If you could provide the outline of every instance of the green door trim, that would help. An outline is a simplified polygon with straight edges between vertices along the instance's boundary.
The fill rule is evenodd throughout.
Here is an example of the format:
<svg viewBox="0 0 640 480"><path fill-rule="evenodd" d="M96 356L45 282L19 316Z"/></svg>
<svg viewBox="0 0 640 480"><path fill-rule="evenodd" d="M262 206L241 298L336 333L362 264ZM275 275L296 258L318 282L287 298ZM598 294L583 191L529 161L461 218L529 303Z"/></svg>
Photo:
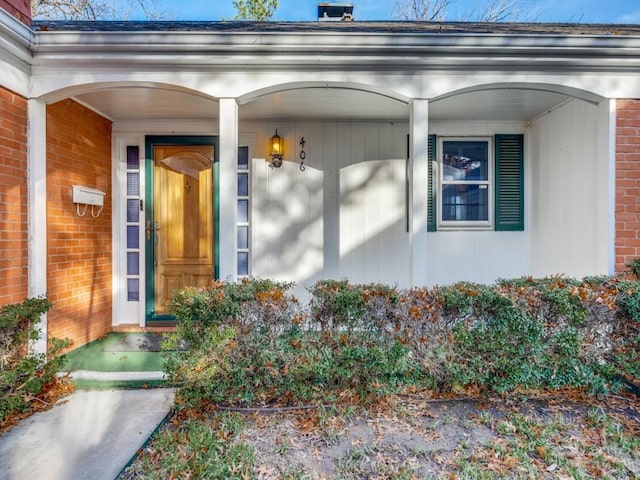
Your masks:
<svg viewBox="0 0 640 480"><path fill-rule="evenodd" d="M145 220L145 226L147 221L153 222L154 216L154 210L153 193L154 189L153 178L153 151L155 146L169 146L173 145L196 146L213 146L214 151L213 184L214 226L214 279L219 279L219 170L218 136L186 135L175 136L171 135L151 136L145 136ZM169 315L155 315L155 273L154 269L155 251L152 236L149 240L145 240L145 273L146 277L145 294L145 322L174 322L175 318Z"/></svg>

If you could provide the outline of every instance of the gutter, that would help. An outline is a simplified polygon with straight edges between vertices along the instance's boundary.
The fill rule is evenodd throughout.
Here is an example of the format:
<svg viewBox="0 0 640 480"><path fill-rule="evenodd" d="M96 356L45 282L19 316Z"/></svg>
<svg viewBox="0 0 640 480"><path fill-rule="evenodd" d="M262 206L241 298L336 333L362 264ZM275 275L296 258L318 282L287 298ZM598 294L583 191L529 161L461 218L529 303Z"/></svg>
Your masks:
<svg viewBox="0 0 640 480"><path fill-rule="evenodd" d="M20 70L26 73L30 71L31 62L33 57L30 49L35 41L36 35L30 28L8 13L4 9L0 8L0 58L1 58Z"/></svg>
<svg viewBox="0 0 640 480"><path fill-rule="evenodd" d="M477 71L507 70L530 71L581 71L636 72L640 67L640 36L532 34L445 33L315 32L291 32L165 31L161 32L81 31L38 31L32 48L34 66L44 69L55 66L56 70L77 69L79 65L108 68L121 68L134 65L138 68L163 70L215 68L225 70L325 70L329 69L379 71L463 70L471 68Z"/></svg>

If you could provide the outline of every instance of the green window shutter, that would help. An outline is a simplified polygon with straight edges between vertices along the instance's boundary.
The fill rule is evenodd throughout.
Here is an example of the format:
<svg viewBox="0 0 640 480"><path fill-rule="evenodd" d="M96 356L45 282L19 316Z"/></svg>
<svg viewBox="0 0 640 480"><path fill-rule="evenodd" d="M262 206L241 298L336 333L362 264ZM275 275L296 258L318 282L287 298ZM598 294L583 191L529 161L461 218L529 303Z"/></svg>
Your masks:
<svg viewBox="0 0 640 480"><path fill-rule="evenodd" d="M523 157L523 135L516 135L500 134L495 136L495 231L524 231L524 180Z"/></svg>
<svg viewBox="0 0 640 480"><path fill-rule="evenodd" d="M436 194L435 189L436 183L434 177L436 170L434 167L437 160L436 155L436 151L437 139L436 135L430 134L432 135L428 135L428 178L427 193L428 197L427 202L427 231L432 232L436 231L437 222L436 207Z"/></svg>

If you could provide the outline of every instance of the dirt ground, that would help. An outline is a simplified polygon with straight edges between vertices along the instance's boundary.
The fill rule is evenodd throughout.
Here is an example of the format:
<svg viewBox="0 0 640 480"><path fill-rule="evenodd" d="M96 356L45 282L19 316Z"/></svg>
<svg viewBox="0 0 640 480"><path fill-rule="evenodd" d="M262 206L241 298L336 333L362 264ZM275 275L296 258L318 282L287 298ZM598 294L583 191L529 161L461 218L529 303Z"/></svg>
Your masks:
<svg viewBox="0 0 640 480"><path fill-rule="evenodd" d="M256 454L256 476L260 479L373 479L537 478L552 479L577 478L640 478L640 403L637 397L580 398L568 394L552 396L446 400L425 398L420 395L398 396L375 408L359 409L245 412L248 426L236 440L254 447Z"/></svg>

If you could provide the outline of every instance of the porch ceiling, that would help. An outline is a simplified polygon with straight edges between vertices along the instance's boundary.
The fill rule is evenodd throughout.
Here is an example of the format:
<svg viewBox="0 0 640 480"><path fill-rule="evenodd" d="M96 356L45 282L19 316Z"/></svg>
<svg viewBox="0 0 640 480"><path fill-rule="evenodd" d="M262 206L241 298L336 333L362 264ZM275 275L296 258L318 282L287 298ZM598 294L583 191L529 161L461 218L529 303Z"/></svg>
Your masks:
<svg viewBox="0 0 640 480"><path fill-rule="evenodd" d="M409 106L391 98L357 90L329 88L306 88L279 92L262 97L239 107L239 120L272 120L276 119L295 120L378 120L406 121L409 117ZM218 102L211 98L172 90L138 87L126 87L78 95L75 99L114 121L177 120L215 120L218 114ZM430 119L434 121L527 121L545 112L567 99L565 95L544 91L501 88L460 94L434 101L430 105Z"/></svg>

